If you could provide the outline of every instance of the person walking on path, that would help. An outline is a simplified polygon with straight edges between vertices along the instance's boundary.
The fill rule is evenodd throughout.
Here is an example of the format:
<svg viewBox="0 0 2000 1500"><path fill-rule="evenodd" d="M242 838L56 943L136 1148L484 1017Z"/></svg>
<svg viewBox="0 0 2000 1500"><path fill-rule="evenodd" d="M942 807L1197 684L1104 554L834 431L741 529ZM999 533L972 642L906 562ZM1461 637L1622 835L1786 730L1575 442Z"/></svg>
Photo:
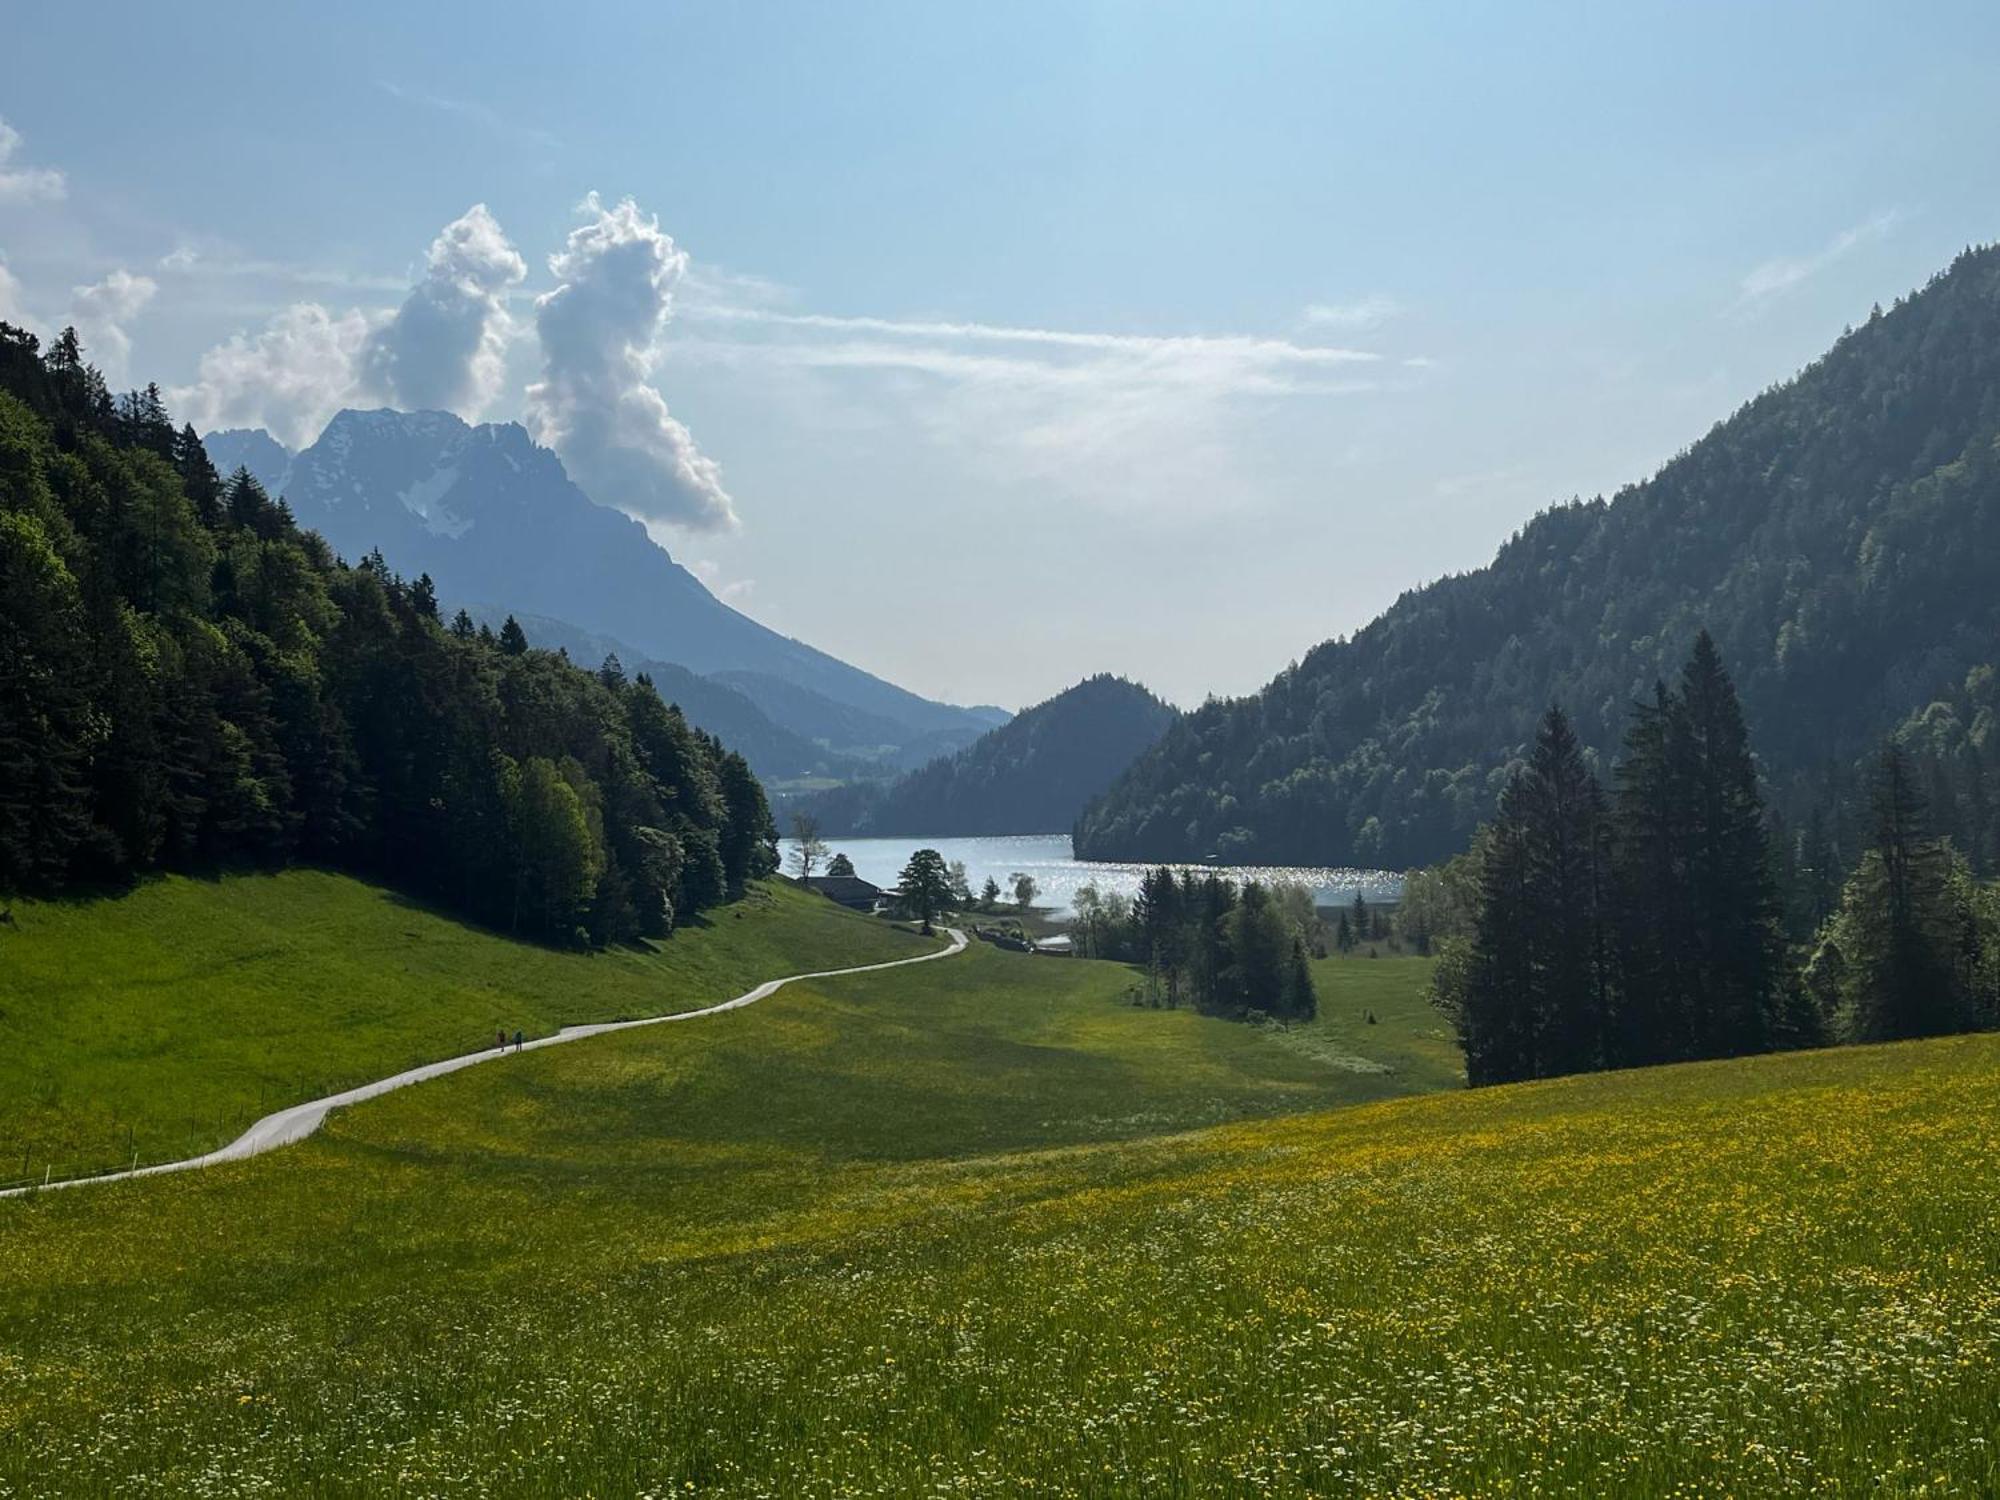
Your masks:
<svg viewBox="0 0 2000 1500"><path fill-rule="evenodd" d="M497 1045L499 1050L504 1053L507 1045L507 1035L505 1029L503 1028L497 1032Z"/></svg>
<svg viewBox="0 0 2000 1500"><path fill-rule="evenodd" d="M514 1040L515 1050L517 1053L522 1050L524 1042L524 1033L518 1028L514 1034Z"/></svg>

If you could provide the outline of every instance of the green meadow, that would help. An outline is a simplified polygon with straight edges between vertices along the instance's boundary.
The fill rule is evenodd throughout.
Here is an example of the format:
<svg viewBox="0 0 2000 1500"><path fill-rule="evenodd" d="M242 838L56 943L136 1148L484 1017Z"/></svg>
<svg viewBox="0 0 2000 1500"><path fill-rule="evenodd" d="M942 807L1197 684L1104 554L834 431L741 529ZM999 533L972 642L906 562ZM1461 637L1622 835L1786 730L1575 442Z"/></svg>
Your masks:
<svg viewBox="0 0 2000 1500"><path fill-rule="evenodd" d="M862 922L783 883L765 886L666 941L591 955L566 953L473 928L382 888L328 872L304 869L215 880L159 877L116 899L15 903L0 937L0 1181L65 1176L199 1154L225 1142L268 1111L491 1044L500 1029L541 1036L565 1024L663 1014L723 1001L772 976L912 956L930 945L882 924Z"/></svg>
<svg viewBox="0 0 2000 1500"><path fill-rule="evenodd" d="M1288 1033L1132 1006L1126 970L975 949L935 965L795 986L748 1010L513 1058L371 1101L296 1148L206 1172L0 1202L0 1495L1458 1495L1989 1494L2000 1482L2000 1228L1991 1181L2000 1135L2000 1038L1984 1036L1398 1098L1449 1079L1414 961L1342 959L1321 966L1322 1021Z"/></svg>

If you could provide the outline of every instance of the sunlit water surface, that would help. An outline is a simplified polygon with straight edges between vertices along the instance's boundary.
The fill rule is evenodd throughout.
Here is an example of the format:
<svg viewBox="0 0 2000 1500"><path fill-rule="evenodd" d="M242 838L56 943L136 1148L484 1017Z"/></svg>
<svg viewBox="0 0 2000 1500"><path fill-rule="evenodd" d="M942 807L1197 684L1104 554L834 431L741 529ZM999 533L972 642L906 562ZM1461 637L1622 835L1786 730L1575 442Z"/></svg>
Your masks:
<svg viewBox="0 0 2000 1500"><path fill-rule="evenodd" d="M913 850L923 847L937 848L947 862L963 861L972 888L977 892L989 876L1009 891L1014 873L1032 875L1040 891L1035 903L1067 914L1077 888L1093 882L1102 893L1135 894L1148 864L1080 861L1073 856L1071 838L1065 834L992 837L828 839L830 850L848 855L859 877L885 887L895 885ZM1216 871L1239 881L1253 879L1309 885L1323 905L1350 902L1358 890L1374 901L1399 897L1403 878L1395 872L1347 868L1223 866ZM795 872L793 840L782 843L786 872Z"/></svg>

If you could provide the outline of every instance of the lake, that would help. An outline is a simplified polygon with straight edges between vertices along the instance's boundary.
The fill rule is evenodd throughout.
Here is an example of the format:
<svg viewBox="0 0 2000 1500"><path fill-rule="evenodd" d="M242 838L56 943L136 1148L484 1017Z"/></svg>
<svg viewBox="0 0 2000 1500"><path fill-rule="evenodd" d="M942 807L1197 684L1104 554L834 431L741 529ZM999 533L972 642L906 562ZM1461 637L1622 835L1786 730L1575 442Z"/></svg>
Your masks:
<svg viewBox="0 0 2000 1500"><path fill-rule="evenodd" d="M1135 895L1144 871L1153 867L1145 863L1093 862L1075 859L1069 834L987 837L927 838L923 837L827 839L828 849L848 855L858 876L880 886L895 886L913 850L923 847L937 848L947 862L962 861L975 894L989 876L1008 891L1013 873L1031 874L1040 889L1035 905L1066 915L1078 887L1094 882L1100 891ZM1360 891L1370 900L1393 900L1401 895L1402 876L1396 872L1341 868L1221 866L1215 872L1233 879L1304 884L1312 887L1322 905L1346 904ZM785 871L792 872L795 840L781 840Z"/></svg>

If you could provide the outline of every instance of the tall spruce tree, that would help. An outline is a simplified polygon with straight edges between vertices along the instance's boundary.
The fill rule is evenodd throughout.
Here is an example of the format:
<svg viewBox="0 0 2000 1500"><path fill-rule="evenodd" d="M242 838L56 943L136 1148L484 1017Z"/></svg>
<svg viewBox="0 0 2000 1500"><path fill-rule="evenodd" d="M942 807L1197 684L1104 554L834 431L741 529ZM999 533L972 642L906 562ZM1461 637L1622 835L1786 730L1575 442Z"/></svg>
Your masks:
<svg viewBox="0 0 2000 1500"><path fill-rule="evenodd" d="M1637 705L1618 772L1616 844L1619 983L1610 1060L1629 1065L1757 1052L1781 1039L1782 954L1772 853L1748 733L1734 687L1709 634L1702 631L1672 693L1657 684L1653 703Z"/></svg>
<svg viewBox="0 0 2000 1500"><path fill-rule="evenodd" d="M1474 948L1460 1003L1459 1023L1471 1082L1478 1084L1580 1072L1603 1065L1612 989L1609 829L1601 788L1585 762L1572 727L1559 707L1546 714L1529 765L1509 782L1484 846L1479 910L1475 923Z"/></svg>
<svg viewBox="0 0 2000 1500"><path fill-rule="evenodd" d="M1616 778L1615 869L1618 995L1608 1039L1609 1060L1620 1066L1642 1066L1689 1056L1693 1046L1686 1004L1689 934L1693 926L1687 879L1693 799L1688 784L1681 704L1663 683L1656 683L1652 701L1635 704Z"/></svg>
<svg viewBox="0 0 2000 1500"><path fill-rule="evenodd" d="M1678 686L1687 783L1694 815L1687 873L1688 904L1693 917L1691 991L1684 996L1695 1057L1718 1057L1768 1049L1774 1043L1782 965L1777 900L1763 806L1744 717L1732 682L1706 629L1699 634Z"/></svg>

